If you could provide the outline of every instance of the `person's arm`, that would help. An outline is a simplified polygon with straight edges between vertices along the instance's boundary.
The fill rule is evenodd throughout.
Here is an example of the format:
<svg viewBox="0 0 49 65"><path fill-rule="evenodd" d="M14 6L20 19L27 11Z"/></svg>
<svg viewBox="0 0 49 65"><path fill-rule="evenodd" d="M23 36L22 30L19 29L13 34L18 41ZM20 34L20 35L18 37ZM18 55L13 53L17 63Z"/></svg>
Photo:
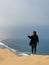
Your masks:
<svg viewBox="0 0 49 65"><path fill-rule="evenodd" d="M32 37L33 36L29 36L27 37L31 39Z"/></svg>

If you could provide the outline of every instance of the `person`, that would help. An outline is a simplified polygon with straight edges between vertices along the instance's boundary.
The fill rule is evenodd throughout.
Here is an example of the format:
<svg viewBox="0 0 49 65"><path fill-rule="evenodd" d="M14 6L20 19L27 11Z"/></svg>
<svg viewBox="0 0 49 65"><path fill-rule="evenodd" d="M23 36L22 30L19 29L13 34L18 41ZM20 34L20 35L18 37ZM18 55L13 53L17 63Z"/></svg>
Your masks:
<svg viewBox="0 0 49 65"><path fill-rule="evenodd" d="M32 36L27 35L29 36L27 37L32 40L30 41L29 45L31 46L32 50L32 54L35 53L36 53L37 42L38 44L39 42L39 38L36 32L37 31L33 31L33 32Z"/></svg>

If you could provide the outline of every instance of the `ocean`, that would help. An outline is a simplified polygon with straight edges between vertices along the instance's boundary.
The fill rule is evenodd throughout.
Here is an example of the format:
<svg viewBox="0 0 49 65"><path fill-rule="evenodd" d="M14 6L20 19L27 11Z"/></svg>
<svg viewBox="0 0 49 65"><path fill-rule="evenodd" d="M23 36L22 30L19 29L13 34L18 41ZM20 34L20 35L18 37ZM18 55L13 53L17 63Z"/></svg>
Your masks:
<svg viewBox="0 0 49 65"><path fill-rule="evenodd" d="M30 40L28 39L4 39L6 40L1 40L0 43L0 48L4 48L2 49L6 48L10 50L15 53L17 53L21 55L24 55L31 54L31 46L29 46L29 44ZM47 39L40 39L40 41L38 45L37 46L37 53L35 54L42 55L49 55L49 40Z"/></svg>

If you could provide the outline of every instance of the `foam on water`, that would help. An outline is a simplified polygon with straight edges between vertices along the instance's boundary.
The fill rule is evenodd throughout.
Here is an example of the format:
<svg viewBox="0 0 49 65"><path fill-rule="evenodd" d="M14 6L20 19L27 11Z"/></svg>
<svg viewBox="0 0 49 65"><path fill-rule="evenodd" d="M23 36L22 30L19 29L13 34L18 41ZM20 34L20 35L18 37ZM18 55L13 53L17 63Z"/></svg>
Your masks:
<svg viewBox="0 0 49 65"><path fill-rule="evenodd" d="M21 53L18 55L23 56L27 56L29 55L25 53Z"/></svg>
<svg viewBox="0 0 49 65"><path fill-rule="evenodd" d="M0 48L8 48L8 46L1 42L0 43Z"/></svg>
<svg viewBox="0 0 49 65"><path fill-rule="evenodd" d="M5 48L11 51L16 52L16 50L11 48L3 43L1 41L0 44L0 48L3 48L1 49Z"/></svg>

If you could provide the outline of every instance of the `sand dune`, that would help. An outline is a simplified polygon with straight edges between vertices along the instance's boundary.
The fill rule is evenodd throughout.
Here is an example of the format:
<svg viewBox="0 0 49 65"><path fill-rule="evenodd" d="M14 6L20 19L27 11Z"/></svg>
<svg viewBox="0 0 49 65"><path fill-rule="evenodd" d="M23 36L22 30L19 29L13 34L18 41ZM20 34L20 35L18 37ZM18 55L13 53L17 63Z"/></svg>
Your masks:
<svg viewBox="0 0 49 65"><path fill-rule="evenodd" d="M0 65L49 65L49 56L47 55L34 55L22 56L18 56L18 55L13 53L10 51L6 49L0 49Z"/></svg>

